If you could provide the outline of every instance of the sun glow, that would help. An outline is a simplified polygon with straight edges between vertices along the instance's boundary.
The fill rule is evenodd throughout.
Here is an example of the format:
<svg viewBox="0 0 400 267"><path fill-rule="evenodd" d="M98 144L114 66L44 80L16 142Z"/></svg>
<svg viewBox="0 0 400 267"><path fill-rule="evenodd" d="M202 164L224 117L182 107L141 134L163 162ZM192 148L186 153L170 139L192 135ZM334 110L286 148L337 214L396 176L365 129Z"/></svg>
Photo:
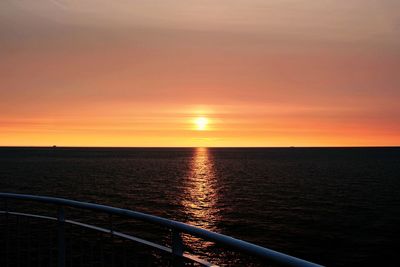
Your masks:
<svg viewBox="0 0 400 267"><path fill-rule="evenodd" d="M208 124L208 119L204 117L199 117L195 119L194 123L195 123L197 128L196 129L201 131L206 130L206 128Z"/></svg>

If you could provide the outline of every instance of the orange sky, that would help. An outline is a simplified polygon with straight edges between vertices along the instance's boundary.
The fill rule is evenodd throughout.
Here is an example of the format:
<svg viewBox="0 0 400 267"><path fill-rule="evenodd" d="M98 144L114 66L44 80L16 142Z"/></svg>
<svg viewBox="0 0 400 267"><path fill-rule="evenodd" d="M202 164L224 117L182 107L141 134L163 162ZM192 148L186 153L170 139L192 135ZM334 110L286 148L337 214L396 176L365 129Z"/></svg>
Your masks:
<svg viewBox="0 0 400 267"><path fill-rule="evenodd" d="M162 1L150 0L126 1L20 0L22 1L0 1L0 146L25 145L46 146L56 144L60 146L355 146L400 145L400 14L400 2L392 0L309 1L303 0L206 0L200 1L166 0ZM204 131L197 131L193 121L200 116L208 117L209 123Z"/></svg>

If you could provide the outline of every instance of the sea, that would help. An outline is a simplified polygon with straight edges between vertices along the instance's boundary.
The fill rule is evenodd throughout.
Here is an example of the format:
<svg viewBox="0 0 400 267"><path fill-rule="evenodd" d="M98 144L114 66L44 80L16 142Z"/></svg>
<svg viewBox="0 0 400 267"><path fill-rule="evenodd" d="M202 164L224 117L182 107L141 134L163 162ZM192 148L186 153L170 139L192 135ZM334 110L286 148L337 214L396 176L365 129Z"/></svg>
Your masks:
<svg viewBox="0 0 400 267"><path fill-rule="evenodd" d="M129 209L176 220L247 241L294 256L327 266L384 266L398 262L398 244L400 240L400 147L342 148L123 148L1 147L0 152L0 192L9 192L59 197ZM204 250L212 250L212 246L204 244ZM195 241L187 238L188 244ZM239 261L237 265L247 265ZM236 265L232 261L226 265Z"/></svg>

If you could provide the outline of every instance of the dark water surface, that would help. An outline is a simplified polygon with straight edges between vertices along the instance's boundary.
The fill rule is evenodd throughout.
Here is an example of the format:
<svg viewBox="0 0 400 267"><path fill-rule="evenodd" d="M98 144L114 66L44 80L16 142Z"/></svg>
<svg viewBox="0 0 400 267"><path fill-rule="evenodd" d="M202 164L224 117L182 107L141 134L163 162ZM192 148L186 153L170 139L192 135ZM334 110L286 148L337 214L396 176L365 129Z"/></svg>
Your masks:
<svg viewBox="0 0 400 267"><path fill-rule="evenodd" d="M56 196L132 209L189 223L207 229L229 235L328 266L375 266L394 261L397 252L396 247L400 239L400 148L247 148L123 148L0 148L0 191Z"/></svg>

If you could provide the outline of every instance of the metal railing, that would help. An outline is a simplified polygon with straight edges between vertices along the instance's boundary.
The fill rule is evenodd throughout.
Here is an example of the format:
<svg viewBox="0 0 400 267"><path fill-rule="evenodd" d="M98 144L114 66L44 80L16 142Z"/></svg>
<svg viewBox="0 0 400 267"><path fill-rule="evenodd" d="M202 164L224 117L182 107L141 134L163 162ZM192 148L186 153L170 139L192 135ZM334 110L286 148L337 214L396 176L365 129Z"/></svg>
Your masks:
<svg viewBox="0 0 400 267"><path fill-rule="evenodd" d="M0 211L1 214L21 216L57 221L58 235L58 243L57 247L58 259L58 267L64 267L66 262L65 233L65 224L70 224L81 227L90 229L109 234L146 245L151 247L198 263L204 266L216 266L216 265L184 251L184 242L182 238L182 233L188 234L197 237L223 245L250 255L258 257L267 261L286 266L311 267L322 266L266 248L242 240L196 227L180 222L156 216L134 211L102 205L52 197L30 195L7 193L0 193L0 198L4 200L4 210ZM112 226L108 229L76 221L66 219L64 209L65 207L69 207L100 212L104 213L138 220L165 227L171 231L171 235L172 243L171 247L160 245L153 242L120 232L114 230ZM57 217L44 216L39 214L23 213L15 211L11 211L7 203L8 199L19 200L32 201L56 205L58 209Z"/></svg>

